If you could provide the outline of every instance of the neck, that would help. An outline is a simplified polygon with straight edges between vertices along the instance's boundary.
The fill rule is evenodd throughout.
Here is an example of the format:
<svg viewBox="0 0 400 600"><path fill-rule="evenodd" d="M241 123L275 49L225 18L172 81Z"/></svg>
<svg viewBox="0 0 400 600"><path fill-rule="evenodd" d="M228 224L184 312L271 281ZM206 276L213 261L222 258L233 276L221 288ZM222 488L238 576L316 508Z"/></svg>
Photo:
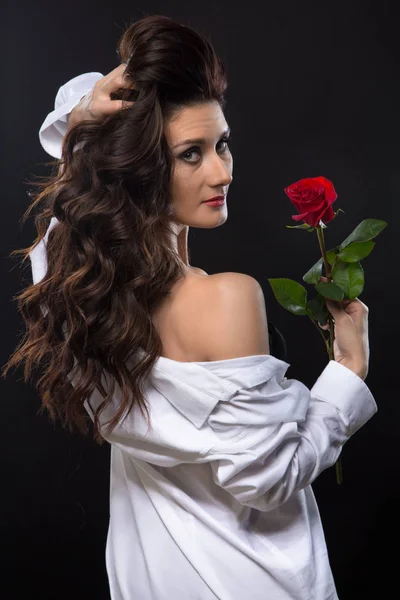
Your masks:
<svg viewBox="0 0 400 600"><path fill-rule="evenodd" d="M172 234L171 239L173 247L181 259L185 267L190 268L188 256L188 235L189 227L175 222L171 223L171 228Z"/></svg>
<svg viewBox="0 0 400 600"><path fill-rule="evenodd" d="M188 236L189 226L183 226L177 237L177 247L178 253L181 258L186 266L190 266L188 256Z"/></svg>

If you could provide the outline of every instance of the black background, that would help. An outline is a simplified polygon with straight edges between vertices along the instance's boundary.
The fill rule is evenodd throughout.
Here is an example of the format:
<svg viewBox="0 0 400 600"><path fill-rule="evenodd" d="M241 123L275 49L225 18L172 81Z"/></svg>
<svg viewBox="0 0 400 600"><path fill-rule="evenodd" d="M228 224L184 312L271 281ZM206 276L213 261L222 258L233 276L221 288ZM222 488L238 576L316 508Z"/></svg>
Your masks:
<svg viewBox="0 0 400 600"><path fill-rule="evenodd" d="M372 254L364 260L365 286L361 298L370 308L371 367L366 381L378 403L379 411L346 445L342 454L345 484L336 485L334 468L323 472L313 486L319 505L340 600L398 597L397 541L400 531L397 504L400 500L398 430L400 412L396 378L399 337L397 313L399 257L395 240L399 183L399 22L396 2L289 2L233 4L229 2L147 2L139 4L126 1L60 3L22 0L8 5L4 31L1 167L3 212L1 322L2 339L0 360L3 365L17 343L22 325L11 297L32 281L29 264L21 270L16 259L7 258L13 249L29 246L36 235L32 220L22 228L19 222L28 202L25 179L49 173L43 163L51 159L40 146L38 132L60 86L78 74L90 71L109 72L118 65L116 46L125 24L146 14L166 14L208 35L225 63L229 78L227 119L233 130L234 180L229 190L227 223L213 230L189 230L190 263L211 273L236 270L256 277L264 289L268 316L286 337L290 367L287 374L312 386L328 360L322 340L307 318L297 317L285 311L274 299L268 277L287 277L298 280L320 256L316 235L286 228L294 211L282 188L303 177L324 176L332 180L339 195L334 207L344 209L324 232L329 247L341 242L363 218L382 218L390 224L378 238ZM1 381L1 481L2 599L108 599L104 552L108 521L109 447L97 447L92 440L72 436L37 413L40 404L33 385L26 385L18 371Z"/></svg>

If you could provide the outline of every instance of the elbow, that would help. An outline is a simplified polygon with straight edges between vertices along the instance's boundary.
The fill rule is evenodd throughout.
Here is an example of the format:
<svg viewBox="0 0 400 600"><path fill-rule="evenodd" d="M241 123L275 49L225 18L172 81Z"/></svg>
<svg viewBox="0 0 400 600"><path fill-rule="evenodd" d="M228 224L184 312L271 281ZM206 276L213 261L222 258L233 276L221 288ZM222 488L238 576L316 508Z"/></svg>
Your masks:
<svg viewBox="0 0 400 600"><path fill-rule="evenodd" d="M268 478L265 471L257 474L253 473L251 477L237 477L218 481L218 484L231 494L240 504L264 512L271 511L283 505L297 492L307 486L312 478L315 464L311 460L300 468L298 457L294 456L291 461L282 468L283 463L280 463L279 467L270 472Z"/></svg>
<svg viewBox="0 0 400 600"><path fill-rule="evenodd" d="M242 505L264 512L269 512L285 504L297 490L292 488L284 482L281 482L273 488L258 495L254 496L241 495L235 497Z"/></svg>

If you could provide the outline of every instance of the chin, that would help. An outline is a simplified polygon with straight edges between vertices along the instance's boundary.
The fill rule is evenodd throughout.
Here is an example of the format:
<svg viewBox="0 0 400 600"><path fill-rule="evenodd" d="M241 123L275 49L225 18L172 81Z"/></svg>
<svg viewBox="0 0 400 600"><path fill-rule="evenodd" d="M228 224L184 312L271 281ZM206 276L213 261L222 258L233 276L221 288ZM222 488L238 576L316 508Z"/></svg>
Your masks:
<svg viewBox="0 0 400 600"><path fill-rule="evenodd" d="M228 217L228 212L225 206L222 210L216 210L205 218L203 214L200 218L199 214L195 214L197 218L192 218L195 216L192 212L192 217L190 220L189 216L181 215L180 222L183 223L190 228L207 229L211 229L216 228L222 225L227 221Z"/></svg>
<svg viewBox="0 0 400 600"><path fill-rule="evenodd" d="M203 224L199 224L195 226L195 227L207 229L211 229L216 228L223 225L227 220L227 213L219 215L219 218L210 219L207 223L203 222Z"/></svg>

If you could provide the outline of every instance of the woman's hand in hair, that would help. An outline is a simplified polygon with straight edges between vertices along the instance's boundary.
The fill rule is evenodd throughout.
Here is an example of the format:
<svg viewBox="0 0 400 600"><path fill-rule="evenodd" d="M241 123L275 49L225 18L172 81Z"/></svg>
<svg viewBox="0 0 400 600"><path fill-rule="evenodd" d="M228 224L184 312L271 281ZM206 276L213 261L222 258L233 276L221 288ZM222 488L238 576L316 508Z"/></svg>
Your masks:
<svg viewBox="0 0 400 600"><path fill-rule="evenodd" d="M92 90L82 97L78 104L74 108L69 115L68 120L68 126L71 127L84 120L95 120L104 118L117 111L131 106L134 102L130 102L121 100L112 100L110 95L118 90L127 86L124 77L124 72L127 64L123 63L117 67L96 82ZM128 88L132 89L131 84Z"/></svg>

